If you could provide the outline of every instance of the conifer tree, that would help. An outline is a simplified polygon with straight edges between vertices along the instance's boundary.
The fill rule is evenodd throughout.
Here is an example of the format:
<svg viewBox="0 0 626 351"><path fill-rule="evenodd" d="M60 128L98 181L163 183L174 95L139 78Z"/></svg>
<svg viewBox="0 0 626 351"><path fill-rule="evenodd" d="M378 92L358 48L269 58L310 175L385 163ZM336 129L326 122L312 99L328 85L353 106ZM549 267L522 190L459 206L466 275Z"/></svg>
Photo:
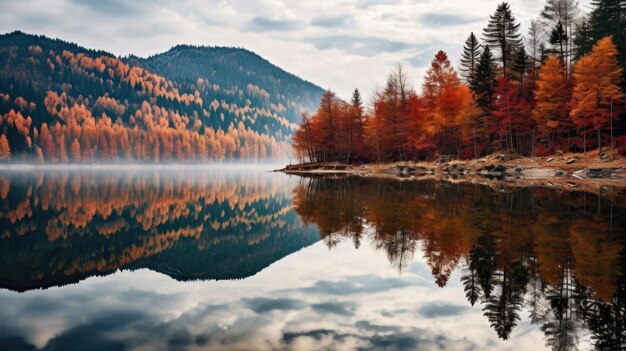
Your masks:
<svg viewBox="0 0 626 351"><path fill-rule="evenodd" d="M532 113L532 115L536 122L541 135L547 138L548 149L553 150L554 142L558 142L558 139L564 128L568 123L569 112L568 108L570 99L569 95L569 83L564 71L561 61L556 56L552 55L546 59L540 71L535 92L536 105Z"/></svg>
<svg viewBox="0 0 626 351"><path fill-rule="evenodd" d="M580 23L575 26L573 45L575 48L573 55L574 60L578 61L577 60L581 57L591 52L593 46L595 42L593 35L592 29L589 23L589 19L583 19Z"/></svg>
<svg viewBox="0 0 626 351"><path fill-rule="evenodd" d="M508 3L502 2L497 8L494 14L490 16L489 22L487 26L484 30L484 40L487 46L494 50L500 55L499 59L502 64L503 74L506 76L513 60L513 55L522 45L522 38L519 32L520 24L516 20L512 13Z"/></svg>
<svg viewBox="0 0 626 351"><path fill-rule="evenodd" d="M486 46L481 55L476 71L475 78L470 87L476 96L477 104L484 112L489 113L491 112L493 105L493 95L497 82L497 76L496 69L490 48Z"/></svg>
<svg viewBox="0 0 626 351"><path fill-rule="evenodd" d="M592 128L597 132L599 152L601 150L601 133L603 128L611 127L611 140L613 131L612 124L617 115L614 110L624 101L624 94L620 87L622 70L619 66L617 58L618 53L611 37L606 37L598 42L593 48L591 53L581 58L576 64L574 74L576 81L573 91L571 115L576 125L583 130L583 135L587 135L587 130Z"/></svg>
<svg viewBox="0 0 626 351"><path fill-rule="evenodd" d="M460 65L460 74L464 79L467 84L471 85L475 75L476 68L478 64L480 56L480 46L481 46L473 32L472 32L465 42L461 56Z"/></svg>

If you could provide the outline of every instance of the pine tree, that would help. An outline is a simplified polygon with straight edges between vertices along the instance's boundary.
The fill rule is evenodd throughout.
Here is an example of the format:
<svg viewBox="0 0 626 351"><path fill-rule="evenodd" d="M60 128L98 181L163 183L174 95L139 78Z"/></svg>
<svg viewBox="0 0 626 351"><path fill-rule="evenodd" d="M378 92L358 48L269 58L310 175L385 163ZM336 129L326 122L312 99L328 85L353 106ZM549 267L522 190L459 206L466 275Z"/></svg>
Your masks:
<svg viewBox="0 0 626 351"><path fill-rule="evenodd" d="M624 100L624 94L620 87L622 70L619 66L617 58L618 53L611 37L606 37L598 42L593 48L591 53L581 58L576 64L574 74L576 81L572 97L572 108L571 115L577 126L583 130L583 134L586 135L586 130L592 128L597 132L599 149L601 150L601 130L611 125L611 140L612 138L612 121L616 118L615 107L620 105Z"/></svg>
<svg viewBox="0 0 626 351"><path fill-rule="evenodd" d="M558 51L563 63L568 77L571 71L571 55L574 50L572 43L572 37L573 27L579 15L578 0L547 0L543 10L540 15L544 29L545 28L551 31L548 33L553 53Z"/></svg>
<svg viewBox="0 0 626 351"><path fill-rule="evenodd" d="M484 40L489 47L497 51L500 55L499 59L502 64L503 74L507 75L513 60L513 55L522 45L522 38L519 32L520 25L512 14L509 4L503 1L497 8L494 14L490 18L488 25L484 30Z"/></svg>
<svg viewBox="0 0 626 351"><path fill-rule="evenodd" d="M355 89L353 93L351 103L354 108L362 109L362 101L360 93L361 92L357 89Z"/></svg>
<svg viewBox="0 0 626 351"><path fill-rule="evenodd" d="M524 97L525 95L524 87L525 77L527 73L528 65L528 57L523 46L520 50L518 50L515 56L515 60L513 64L512 70L514 74L514 78L519 82L519 91L520 97Z"/></svg>
<svg viewBox="0 0 626 351"><path fill-rule="evenodd" d="M576 61L581 57L591 52L593 45L595 42L592 29L589 23L589 19L583 19L580 23L575 26L573 44L575 48L573 56Z"/></svg>
<svg viewBox="0 0 626 351"><path fill-rule="evenodd" d="M497 82L497 77L496 68L490 48L486 46L481 55L476 71L475 78L470 87L476 96L477 104L485 113L490 113L493 107L493 95Z"/></svg>
<svg viewBox="0 0 626 351"><path fill-rule="evenodd" d="M467 84L471 85L475 75L476 68L478 64L480 56L480 46L481 46L473 32L472 32L465 42L460 62L460 75L463 77Z"/></svg>
<svg viewBox="0 0 626 351"><path fill-rule="evenodd" d="M539 22L536 20L531 20L528 32L526 43L529 47L530 67L530 78L533 84L537 78L537 72L539 71L542 60L541 46L543 43L541 37L541 28Z"/></svg>
<svg viewBox="0 0 626 351"><path fill-rule="evenodd" d="M558 22L552 30L550 34L549 42L553 46L552 51L557 53L566 68L568 64L568 57L566 52L567 48L567 44L569 41L569 37L566 32L561 22Z"/></svg>

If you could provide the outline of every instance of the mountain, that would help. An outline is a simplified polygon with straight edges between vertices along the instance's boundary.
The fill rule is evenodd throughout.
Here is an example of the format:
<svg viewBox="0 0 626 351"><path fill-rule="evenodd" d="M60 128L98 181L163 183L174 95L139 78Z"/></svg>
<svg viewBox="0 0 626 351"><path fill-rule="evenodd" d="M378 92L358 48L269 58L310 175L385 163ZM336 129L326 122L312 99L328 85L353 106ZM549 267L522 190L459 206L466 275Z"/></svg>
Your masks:
<svg viewBox="0 0 626 351"><path fill-rule="evenodd" d="M28 172L0 175L0 268L0 289L24 291L76 283L92 276L105 276L120 270L136 270L145 268L165 274L179 281L241 279L254 275L273 263L320 240L316 228L306 228L293 208L290 179L283 177L275 181L269 173L242 173L226 170L207 172L188 169L182 173L175 170L141 171L131 170L67 172L63 171Z"/></svg>
<svg viewBox="0 0 626 351"><path fill-rule="evenodd" d="M35 158L42 162L88 162L99 159L118 161L198 161L232 159L263 159L284 157L290 148L289 141L302 111L314 109L322 93L322 89L278 68L259 56L245 49L211 47L177 46L165 53L146 58L132 57L120 58L104 51L92 50L57 39L14 32L0 36L0 162L18 158Z"/></svg>
<svg viewBox="0 0 626 351"><path fill-rule="evenodd" d="M131 64L143 67L181 85L183 88L200 90L203 100L226 100L245 106L246 100L250 101L251 106L270 109L275 112L286 117L289 121L295 123L299 122L301 109L313 111L317 108L323 90L319 87L279 68L253 52L244 49L224 47L201 47L185 45L179 45L166 52L146 58L130 57L127 61Z"/></svg>

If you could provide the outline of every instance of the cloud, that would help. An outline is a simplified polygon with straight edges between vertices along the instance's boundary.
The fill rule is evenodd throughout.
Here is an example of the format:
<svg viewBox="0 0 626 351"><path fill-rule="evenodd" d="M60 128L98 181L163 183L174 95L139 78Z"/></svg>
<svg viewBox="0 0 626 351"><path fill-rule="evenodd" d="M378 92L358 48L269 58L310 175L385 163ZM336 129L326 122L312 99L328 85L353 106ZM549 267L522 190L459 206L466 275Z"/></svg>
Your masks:
<svg viewBox="0 0 626 351"><path fill-rule="evenodd" d="M348 316L353 315L356 308L356 304L348 302L324 302L311 305L311 308L315 311L321 314L335 314L344 316Z"/></svg>
<svg viewBox="0 0 626 351"><path fill-rule="evenodd" d="M314 26L325 28L335 28L348 27L354 24L354 17L347 15L339 15L337 16L323 16L314 18L310 23Z"/></svg>
<svg viewBox="0 0 626 351"><path fill-rule="evenodd" d="M297 310L305 308L306 304L302 301L293 299L285 298L279 298L275 299L267 298L256 298L252 299L247 299L243 302L251 309L257 313L264 313L276 310Z"/></svg>
<svg viewBox="0 0 626 351"><path fill-rule="evenodd" d="M296 30L302 27L302 23L298 21L285 19L273 19L266 17L257 16L253 18L249 21L245 27L246 31L265 32L280 32L291 31Z"/></svg>
<svg viewBox="0 0 626 351"><path fill-rule="evenodd" d="M378 333L384 333L397 332L400 328L396 326L392 326L376 325L372 324L368 321L364 320L360 320L362 321L359 321L355 324L357 328L362 329L368 331L372 331Z"/></svg>
<svg viewBox="0 0 626 351"><path fill-rule="evenodd" d="M419 314L426 318L437 318L444 317L457 316L467 312L471 309L466 306L453 304L448 303L444 301L437 301L435 302L426 304L422 306L417 310Z"/></svg>
<svg viewBox="0 0 626 351"><path fill-rule="evenodd" d="M439 26L444 27L463 25L472 23L480 21L481 19L477 17L458 15L453 14L437 13L432 12L424 14L420 17L420 21L424 24L430 26L438 27Z"/></svg>
<svg viewBox="0 0 626 351"><path fill-rule="evenodd" d="M401 3L401 1L399 0L358 0L356 4L356 7L360 9L368 9L371 7L383 5L397 5Z"/></svg>
<svg viewBox="0 0 626 351"><path fill-rule="evenodd" d="M119 16L130 16L140 14L142 9L133 2L124 0L109 0L105 1L99 0L69 0L72 4L82 7L87 8L95 12L102 13L110 15Z"/></svg>
<svg viewBox="0 0 626 351"><path fill-rule="evenodd" d="M387 39L378 37L345 35L337 34L338 35L322 36L310 39L310 40L317 49L321 50L336 49L344 52L348 54L354 54L364 56L372 56L384 53L394 53L404 51L415 46L405 42Z"/></svg>
<svg viewBox="0 0 626 351"><path fill-rule="evenodd" d="M312 286L300 289L300 291L307 293L314 294L341 295L346 295L366 293L374 293L403 288L414 285L418 283L399 278L384 278L373 275L360 275L358 276L351 276L337 281L319 280Z"/></svg>

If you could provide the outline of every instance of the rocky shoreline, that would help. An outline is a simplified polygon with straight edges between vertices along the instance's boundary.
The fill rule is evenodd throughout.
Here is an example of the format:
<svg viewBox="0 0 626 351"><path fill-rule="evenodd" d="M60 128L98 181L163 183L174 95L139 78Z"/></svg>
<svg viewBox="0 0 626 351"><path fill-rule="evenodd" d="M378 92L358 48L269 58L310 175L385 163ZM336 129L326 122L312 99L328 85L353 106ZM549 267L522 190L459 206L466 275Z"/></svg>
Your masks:
<svg viewBox="0 0 626 351"><path fill-rule="evenodd" d="M605 156L599 157L596 151L585 154L559 154L554 156L529 158L505 154L492 155L476 160L440 160L432 162L406 162L361 164L363 165L335 163L315 163L291 165L277 171L289 174L332 177L358 176L380 178L392 178L406 181L431 179L455 182L468 182L486 184L494 187L515 186L535 186L558 187L571 190L597 191L603 187L613 187L626 188L626 158L619 155L612 157Z"/></svg>

